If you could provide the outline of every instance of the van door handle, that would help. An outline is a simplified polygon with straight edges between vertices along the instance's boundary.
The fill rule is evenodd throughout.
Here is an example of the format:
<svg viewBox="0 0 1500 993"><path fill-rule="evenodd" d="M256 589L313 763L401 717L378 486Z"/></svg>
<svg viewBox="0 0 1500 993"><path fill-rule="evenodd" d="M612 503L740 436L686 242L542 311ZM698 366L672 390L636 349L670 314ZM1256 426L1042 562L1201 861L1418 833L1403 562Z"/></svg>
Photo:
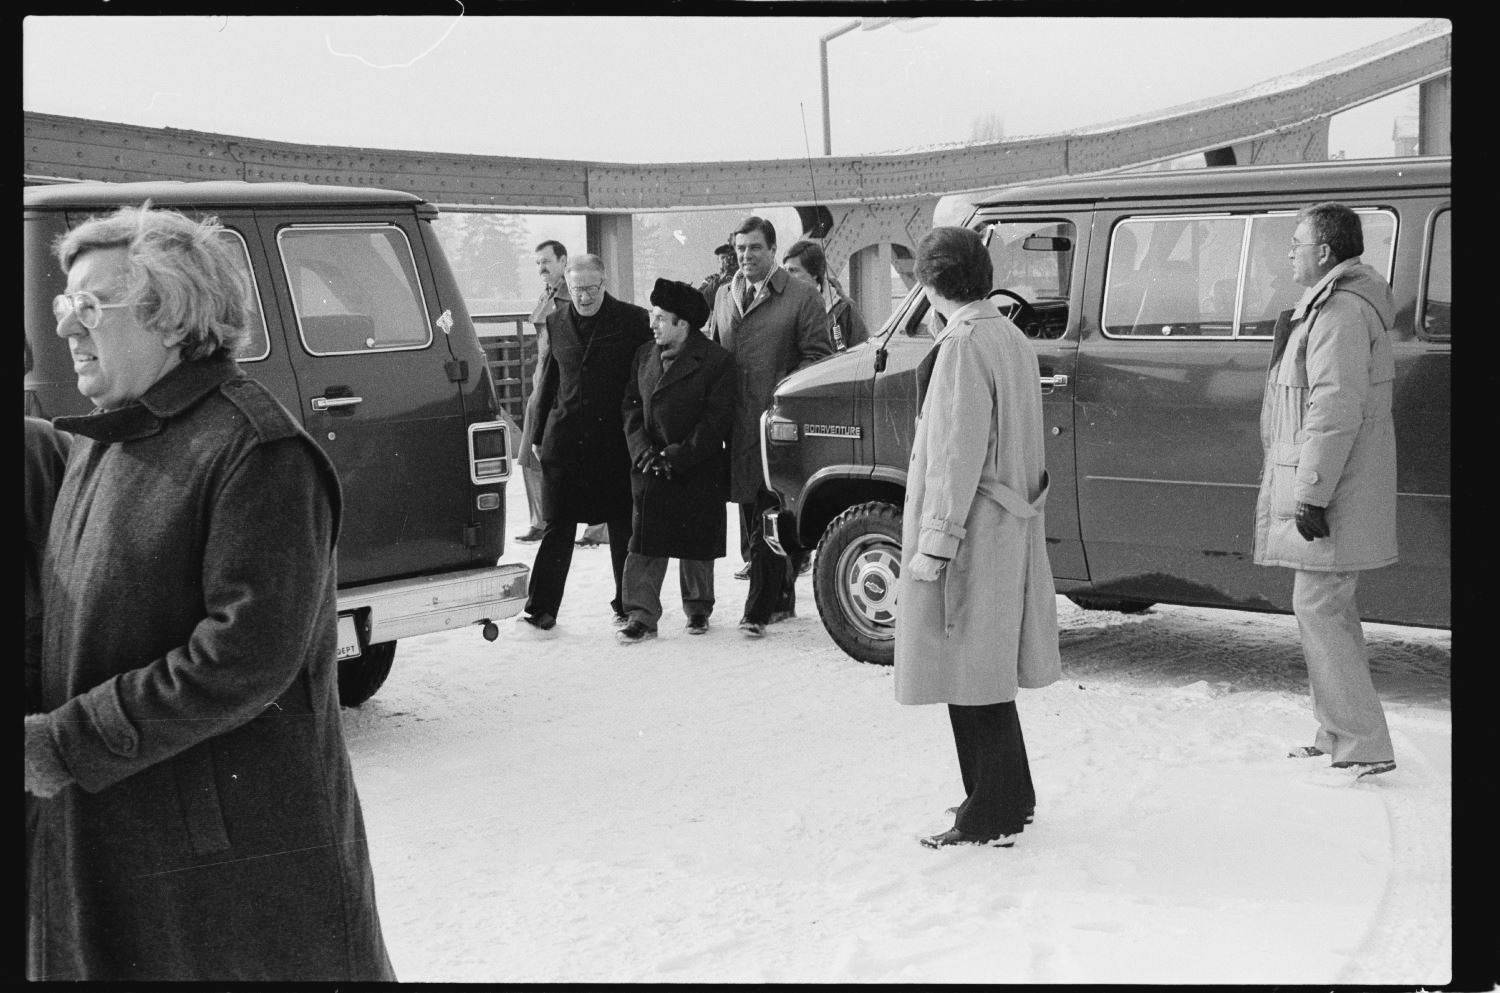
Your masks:
<svg viewBox="0 0 1500 993"><path fill-rule="evenodd" d="M352 406L362 403L363 398L356 396L338 396L334 397L314 397L309 401L314 411L322 411L342 407Z"/></svg>
<svg viewBox="0 0 1500 993"><path fill-rule="evenodd" d="M1058 374L1050 376L1042 376L1040 379L1041 386L1045 388L1053 388L1068 385L1069 377L1064 374Z"/></svg>

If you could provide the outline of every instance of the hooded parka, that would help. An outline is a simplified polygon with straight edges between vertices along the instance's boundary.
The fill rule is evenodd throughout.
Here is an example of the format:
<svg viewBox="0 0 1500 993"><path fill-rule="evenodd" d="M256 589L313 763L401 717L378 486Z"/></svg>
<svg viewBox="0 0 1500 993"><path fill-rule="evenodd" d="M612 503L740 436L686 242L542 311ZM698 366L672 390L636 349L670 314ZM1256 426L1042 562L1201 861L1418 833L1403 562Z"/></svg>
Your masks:
<svg viewBox="0 0 1500 993"><path fill-rule="evenodd" d="M57 422L74 434L73 455L54 510L43 575L45 616L40 704L72 784L37 804L40 819L29 861L28 976L36 980L358 981L394 979L382 938L361 812L342 732L335 668L337 608L334 551L340 516L340 489L331 463L285 408L226 357L182 363L131 404Z"/></svg>
<svg viewBox="0 0 1500 993"><path fill-rule="evenodd" d="M1352 259L1339 264L1305 294L1287 320L1278 324L1261 415L1261 434L1265 457L1256 510L1254 562L1311 571L1354 571L1381 567L1396 562L1396 446L1392 412L1394 362L1390 334L1395 309L1389 286L1371 266ZM1298 502L1325 507L1330 536L1307 542L1295 528L1295 510Z"/></svg>
<svg viewBox="0 0 1500 993"><path fill-rule="evenodd" d="M672 470L670 478L636 471L631 474L634 522L629 551L642 555L707 561L725 556L728 473L725 443L733 420L737 389L734 359L722 348L696 331L690 333L665 372L660 349L654 342L641 346L636 357L636 370L627 387L623 407L624 426L632 463L651 453L663 453Z"/></svg>
<svg viewBox="0 0 1500 993"><path fill-rule="evenodd" d="M918 416L906 487L895 643L895 695L902 704L945 703L976 706L1014 701L1019 687L1042 688L1061 677L1054 586L1046 550L1043 508L1047 490L1038 361L1028 339L986 299L960 307L941 331L923 369L931 370ZM934 581L916 581L907 566L918 551L950 560Z"/></svg>

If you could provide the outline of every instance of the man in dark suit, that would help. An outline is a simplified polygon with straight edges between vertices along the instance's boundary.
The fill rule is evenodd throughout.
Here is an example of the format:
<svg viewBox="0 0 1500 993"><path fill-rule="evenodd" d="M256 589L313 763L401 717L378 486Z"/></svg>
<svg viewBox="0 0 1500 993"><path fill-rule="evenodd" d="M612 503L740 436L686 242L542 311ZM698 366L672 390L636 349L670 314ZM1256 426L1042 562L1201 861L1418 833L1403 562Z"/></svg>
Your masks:
<svg viewBox="0 0 1500 993"><path fill-rule="evenodd" d="M776 234L771 222L754 215L745 219L732 236L740 269L729 283L719 289L705 333L734 356L741 386L730 444L731 472L730 499L741 505L741 526L751 533L749 594L740 628L748 638L761 638L774 613L789 614L794 604L795 565L775 553L763 539L763 512L778 506L776 495L764 486L760 455L760 417L770 404L776 384L789 373L833 353L823 302L815 289L776 265Z"/></svg>
<svg viewBox="0 0 1500 993"><path fill-rule="evenodd" d="M626 623L621 592L621 578L631 536L630 460L622 427L621 404L637 350L651 338L646 310L618 300L604 291L605 271L599 256L585 253L569 260L565 276L571 302L546 318L550 348L537 402L541 413L533 440L534 452L542 467L543 534L532 569L530 594L521 621L532 629L549 630L554 626L564 592L579 522L607 523L615 585L612 607L617 625Z"/></svg>
<svg viewBox="0 0 1500 993"><path fill-rule="evenodd" d="M727 471L724 445L733 419L737 385L733 357L699 332L710 311L697 290L686 283L657 279L651 297L651 322L655 341L642 346L636 355L636 371L625 391L624 425L633 465L633 534L624 574L624 602L631 621L616 635L621 644L633 644L655 637L662 612L660 593L669 558L678 558L681 596L689 634L706 634L714 602L714 560L725 556Z"/></svg>

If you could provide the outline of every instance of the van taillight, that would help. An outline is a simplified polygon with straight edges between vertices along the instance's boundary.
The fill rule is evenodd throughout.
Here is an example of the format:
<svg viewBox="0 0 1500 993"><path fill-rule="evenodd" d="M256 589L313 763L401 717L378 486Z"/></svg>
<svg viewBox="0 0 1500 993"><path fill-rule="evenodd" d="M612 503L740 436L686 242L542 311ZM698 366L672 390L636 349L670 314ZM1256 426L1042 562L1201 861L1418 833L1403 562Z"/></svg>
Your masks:
<svg viewBox="0 0 1500 993"><path fill-rule="evenodd" d="M478 485L502 482L509 478L511 465L509 430L503 421L472 423L468 429L468 450L472 482Z"/></svg>

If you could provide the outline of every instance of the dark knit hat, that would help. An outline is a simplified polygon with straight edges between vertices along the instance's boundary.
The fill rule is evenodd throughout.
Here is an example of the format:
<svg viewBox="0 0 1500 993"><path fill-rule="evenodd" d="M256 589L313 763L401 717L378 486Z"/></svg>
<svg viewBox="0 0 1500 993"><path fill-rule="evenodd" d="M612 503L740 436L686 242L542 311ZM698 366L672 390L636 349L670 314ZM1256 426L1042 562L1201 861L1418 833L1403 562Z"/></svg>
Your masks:
<svg viewBox="0 0 1500 993"><path fill-rule="evenodd" d="M680 320L686 321L692 330L700 330L710 315L709 306L698 289L686 283L658 278L650 295L650 304L670 313Z"/></svg>

